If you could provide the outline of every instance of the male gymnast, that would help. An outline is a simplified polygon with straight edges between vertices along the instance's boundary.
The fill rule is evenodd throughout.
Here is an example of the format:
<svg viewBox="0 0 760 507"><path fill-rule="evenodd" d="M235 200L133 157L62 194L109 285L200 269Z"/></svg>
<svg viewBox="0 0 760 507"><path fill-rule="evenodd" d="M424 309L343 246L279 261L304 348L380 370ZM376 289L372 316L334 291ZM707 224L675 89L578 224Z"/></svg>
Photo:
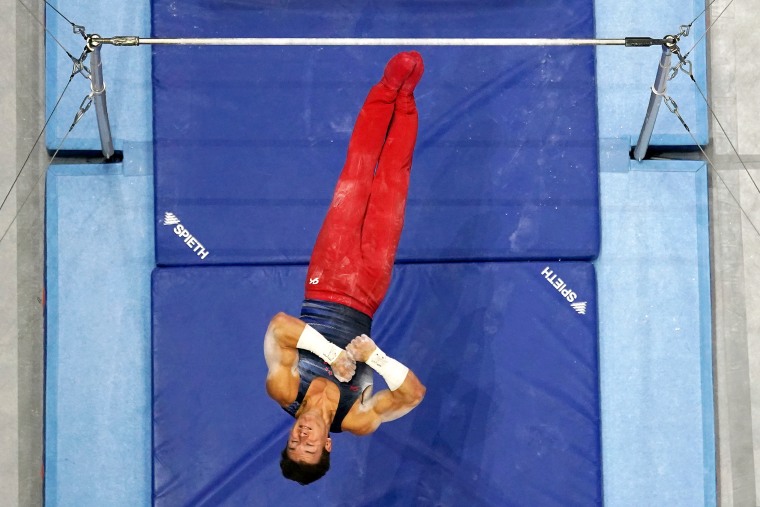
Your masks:
<svg viewBox="0 0 760 507"><path fill-rule="evenodd" d="M336 186L331 204L315 244L307 274L300 318L278 313L271 321L264 339L264 353L268 368L266 384L268 394L296 419L282 453L280 465L284 476L305 485L322 477L328 470L332 443L329 433L346 431L358 435L373 433L381 423L399 419L417 406L424 397L425 387L406 366L384 354L370 338L372 318L387 292L403 223L413 152L417 134L418 118L413 92L423 73L423 60L417 51L396 54L388 63L381 81L372 87L358 116L349 144L347 158ZM385 379L389 388L372 395L373 369Z"/></svg>

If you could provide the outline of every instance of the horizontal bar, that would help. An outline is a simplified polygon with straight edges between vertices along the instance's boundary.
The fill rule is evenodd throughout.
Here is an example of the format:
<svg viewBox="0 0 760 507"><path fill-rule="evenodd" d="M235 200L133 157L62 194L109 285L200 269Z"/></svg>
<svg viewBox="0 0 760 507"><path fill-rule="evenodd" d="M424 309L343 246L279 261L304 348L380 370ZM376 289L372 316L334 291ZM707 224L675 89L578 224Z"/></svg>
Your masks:
<svg viewBox="0 0 760 507"><path fill-rule="evenodd" d="M622 39L585 39L551 38L142 38L134 36L120 36L109 38L91 36L89 40L93 45L104 44L111 44L119 46L158 45L230 46L493 46L581 46L618 45L632 47L642 47L665 44L663 40L644 37L630 37Z"/></svg>
<svg viewBox="0 0 760 507"><path fill-rule="evenodd" d="M351 45L364 46L536 46L553 45L560 46L565 45L624 44L625 40L569 39L508 39L486 38L481 39L465 38L428 38L424 39L404 38L272 38L210 39L157 39L140 39L140 44L172 44L195 45L222 45L293 46L347 46Z"/></svg>

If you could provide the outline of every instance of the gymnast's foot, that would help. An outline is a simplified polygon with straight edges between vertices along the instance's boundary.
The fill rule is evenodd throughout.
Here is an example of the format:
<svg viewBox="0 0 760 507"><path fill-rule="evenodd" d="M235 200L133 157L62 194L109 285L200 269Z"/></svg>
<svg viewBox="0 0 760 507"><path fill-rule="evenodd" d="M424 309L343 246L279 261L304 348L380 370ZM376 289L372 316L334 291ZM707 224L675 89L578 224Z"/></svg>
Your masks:
<svg viewBox="0 0 760 507"><path fill-rule="evenodd" d="M400 88L400 94L411 95L419 82L424 71L424 63L421 54L415 51L405 53L414 59L415 64L413 69L406 79L404 81Z"/></svg>
<svg viewBox="0 0 760 507"><path fill-rule="evenodd" d="M398 91L402 86L410 75L414 70L417 61L411 52L403 52L397 54L391 58L385 68L381 83L394 91Z"/></svg>

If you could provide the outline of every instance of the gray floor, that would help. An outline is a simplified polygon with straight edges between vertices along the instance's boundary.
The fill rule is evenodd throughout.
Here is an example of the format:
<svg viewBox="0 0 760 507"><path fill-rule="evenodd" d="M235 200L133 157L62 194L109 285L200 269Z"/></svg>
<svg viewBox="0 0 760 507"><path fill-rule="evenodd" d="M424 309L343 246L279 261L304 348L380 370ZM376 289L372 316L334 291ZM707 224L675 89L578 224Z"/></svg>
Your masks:
<svg viewBox="0 0 760 507"><path fill-rule="evenodd" d="M760 185L760 92L755 82L760 75L760 60L754 52L760 44L760 32L754 29L760 19L760 3L756 0L734 0L709 33L711 100L716 114L750 172L745 170L718 125L713 122L709 156L714 163L711 180L711 232L712 240L716 410L718 438L719 504L725 506L760 506L760 312L752 311L760 305L760 236L760 194L750 176ZM19 213L0 245L0 505L11 507L42 505L43 302L43 259L44 179L39 180L46 166L47 154L37 147L0 214L0 236ZM5 120L0 125L0 198L4 197L44 123L44 45L42 28L16 0L0 0L0 27L10 45L0 78L0 113ZM709 11L714 20L732 0L715 0ZM43 20L40 3L27 0L26 5L33 5L38 17Z"/></svg>
<svg viewBox="0 0 760 507"><path fill-rule="evenodd" d="M760 184L760 95L757 82L760 77L760 60L753 53L760 41L760 35L755 28L760 18L760 4L755 0L735 0L710 32L711 103L723 129L715 121L711 126L713 139L709 152L714 164L711 181L711 219L713 279L714 350L719 474L719 502L725 506L760 506L760 311L760 290L760 236L755 229L760 229L760 193L754 186ZM711 7L713 19L721 13L730 0L717 0ZM742 159L737 158L722 131L726 131Z"/></svg>
<svg viewBox="0 0 760 507"><path fill-rule="evenodd" d="M46 166L48 157L41 145L33 153L15 188L0 213L0 236L5 232L18 211L18 216L0 245L0 504L8 507L42 505L42 484L43 330L43 275L44 181L38 181ZM8 189L31 149L44 121L44 41L40 27L28 13L13 0L0 0L0 31L5 34L8 43L0 76L0 113L4 121L0 124L0 199L4 198ZM39 18L44 19L39 2L27 2L33 6Z"/></svg>
<svg viewBox="0 0 760 507"><path fill-rule="evenodd" d="M742 164L723 135L721 127L714 122L711 127L713 140L710 152L714 165L711 182L714 340L715 346L715 374L719 472L718 482L721 505L751 506L760 504L760 316L760 299L760 236L755 229L760 229L760 192L755 188L760 182L760 93L756 85L760 74L760 60L752 53L760 38L755 28L760 18L760 4L755 0L735 0L711 30L711 82L712 102L716 115L741 156ZM729 0L717 0L711 10L715 18L727 4ZM747 213L741 212L736 200Z"/></svg>

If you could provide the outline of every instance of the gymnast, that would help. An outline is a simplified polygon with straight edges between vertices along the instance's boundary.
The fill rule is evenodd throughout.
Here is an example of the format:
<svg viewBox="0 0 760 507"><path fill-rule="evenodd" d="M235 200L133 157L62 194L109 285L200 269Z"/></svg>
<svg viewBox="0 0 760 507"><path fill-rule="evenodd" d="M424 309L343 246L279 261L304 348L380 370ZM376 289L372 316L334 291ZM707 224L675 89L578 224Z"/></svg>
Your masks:
<svg viewBox="0 0 760 507"><path fill-rule="evenodd" d="M413 92L423 73L423 60L417 51L396 54L388 63L380 82L372 87L358 116L349 144L347 158L336 186L332 201L314 247L305 283L305 297L299 319L280 312L272 318L264 339L264 353L268 368L266 386L268 395L296 419L281 455L280 466L285 477L305 485L322 477L329 468L332 445L330 434L345 431L358 435L371 434L383 423L397 419L408 413L422 401L426 388L407 367L382 352L370 337L372 318L388 290L398 243L402 229L414 146L416 141L418 118ZM372 394L373 369L383 377L389 389Z"/></svg>

